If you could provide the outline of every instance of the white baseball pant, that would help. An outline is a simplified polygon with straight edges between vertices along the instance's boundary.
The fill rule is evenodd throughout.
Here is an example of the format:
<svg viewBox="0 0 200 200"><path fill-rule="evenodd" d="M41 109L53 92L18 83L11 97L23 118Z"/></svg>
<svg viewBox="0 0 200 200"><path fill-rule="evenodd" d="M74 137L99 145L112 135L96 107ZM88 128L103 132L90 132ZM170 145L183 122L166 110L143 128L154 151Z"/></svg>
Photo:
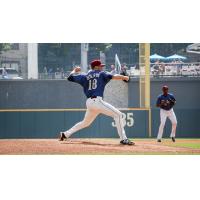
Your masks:
<svg viewBox="0 0 200 200"><path fill-rule="evenodd" d="M160 123L157 139L161 139L163 134L163 130L166 122L167 117L169 118L172 124L171 134L170 137L175 137L176 132L177 122L176 116L174 112L173 108L169 110L160 109Z"/></svg>
<svg viewBox="0 0 200 200"><path fill-rule="evenodd" d="M123 120L122 115L122 113L117 109L115 107L104 101L103 101L102 97L98 97L93 99L89 98L87 99L86 104L87 109L85 115L84 119L80 122L76 124L70 129L64 132L65 136L68 138L74 133L80 130L89 126L95 119L99 114L104 114L113 118L115 121L118 133L121 140L127 139L124 128L125 124L125 120Z"/></svg>

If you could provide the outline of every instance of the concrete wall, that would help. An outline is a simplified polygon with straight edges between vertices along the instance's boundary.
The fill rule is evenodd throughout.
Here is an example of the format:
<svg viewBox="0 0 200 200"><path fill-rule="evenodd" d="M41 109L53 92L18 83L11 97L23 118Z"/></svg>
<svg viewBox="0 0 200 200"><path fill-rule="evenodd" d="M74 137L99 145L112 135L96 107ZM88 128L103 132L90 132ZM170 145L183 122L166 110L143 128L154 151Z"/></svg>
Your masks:
<svg viewBox="0 0 200 200"><path fill-rule="evenodd" d="M0 82L0 109L11 108L27 108L31 109L36 108L85 108L85 98L83 94L81 86L72 83L67 81L63 81L55 80L54 81L48 80L44 81L40 80L32 80L4 81L4 80Z"/></svg>
<svg viewBox="0 0 200 200"><path fill-rule="evenodd" d="M28 109L38 108L85 108L85 104L86 98L83 93L82 87L78 84L72 83L66 80L16 80L18 81L10 80L2 80L0 83L0 109L13 108L30 108ZM119 81L112 81L106 86L105 95L105 100L117 107L124 108L128 107L128 90L127 83Z"/></svg>
<svg viewBox="0 0 200 200"><path fill-rule="evenodd" d="M111 80L106 86L104 96L104 100L108 102L114 106L120 108L128 108L128 84L125 82L121 81Z"/></svg>
<svg viewBox="0 0 200 200"><path fill-rule="evenodd" d="M177 108L190 109L194 108L192 109L200 108L199 100L200 98L200 87L200 78L192 78L194 77L188 78L175 78L169 77L171 78L153 79L151 81L151 107L154 108L156 103L157 96L163 92L161 90L163 85L168 85L169 87L169 92L173 93L174 94L177 101L176 109ZM128 86L129 102L128 106L131 107L139 107L139 80L137 79L132 79Z"/></svg>

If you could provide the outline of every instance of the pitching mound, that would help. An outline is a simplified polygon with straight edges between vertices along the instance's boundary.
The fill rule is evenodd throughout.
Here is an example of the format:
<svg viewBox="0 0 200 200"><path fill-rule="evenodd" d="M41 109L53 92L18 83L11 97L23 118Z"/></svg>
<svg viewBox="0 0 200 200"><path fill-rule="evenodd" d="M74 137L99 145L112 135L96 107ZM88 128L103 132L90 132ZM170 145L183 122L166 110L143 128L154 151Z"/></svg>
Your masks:
<svg viewBox="0 0 200 200"><path fill-rule="evenodd" d="M77 154L75 155L84 154L200 154L200 140L184 139L177 139L176 143L172 143L169 139L165 140L161 143L157 143L155 139L138 139L134 140L136 144L133 146L126 146L119 144L119 139L72 139L65 141L61 142L56 139L2 139L0 142L0 154L9 154L13 155L18 154L24 155L35 154Z"/></svg>

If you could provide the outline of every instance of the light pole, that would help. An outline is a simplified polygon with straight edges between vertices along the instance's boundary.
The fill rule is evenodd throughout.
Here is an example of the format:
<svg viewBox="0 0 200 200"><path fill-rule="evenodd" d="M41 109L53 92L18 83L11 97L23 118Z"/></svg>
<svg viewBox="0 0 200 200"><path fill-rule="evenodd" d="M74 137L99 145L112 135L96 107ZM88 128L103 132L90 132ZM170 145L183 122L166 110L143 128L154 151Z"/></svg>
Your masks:
<svg viewBox="0 0 200 200"><path fill-rule="evenodd" d="M28 79L38 79L38 44L36 43L28 43Z"/></svg>
<svg viewBox="0 0 200 200"><path fill-rule="evenodd" d="M81 43L81 67L84 72L87 72L88 68L88 56L89 44L87 43Z"/></svg>

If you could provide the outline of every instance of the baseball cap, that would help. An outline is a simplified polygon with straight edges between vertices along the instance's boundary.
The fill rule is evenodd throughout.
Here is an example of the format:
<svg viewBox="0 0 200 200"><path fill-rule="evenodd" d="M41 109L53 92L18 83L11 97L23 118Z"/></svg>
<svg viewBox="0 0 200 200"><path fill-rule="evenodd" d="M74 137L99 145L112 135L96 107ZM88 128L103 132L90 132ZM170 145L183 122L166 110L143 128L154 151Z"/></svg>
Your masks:
<svg viewBox="0 0 200 200"><path fill-rule="evenodd" d="M100 60L94 60L90 63L92 68L94 68L96 66L102 66L102 67L106 65L104 64L102 64Z"/></svg>
<svg viewBox="0 0 200 200"><path fill-rule="evenodd" d="M165 85L161 88L165 90L169 88L167 87L169 86Z"/></svg>

